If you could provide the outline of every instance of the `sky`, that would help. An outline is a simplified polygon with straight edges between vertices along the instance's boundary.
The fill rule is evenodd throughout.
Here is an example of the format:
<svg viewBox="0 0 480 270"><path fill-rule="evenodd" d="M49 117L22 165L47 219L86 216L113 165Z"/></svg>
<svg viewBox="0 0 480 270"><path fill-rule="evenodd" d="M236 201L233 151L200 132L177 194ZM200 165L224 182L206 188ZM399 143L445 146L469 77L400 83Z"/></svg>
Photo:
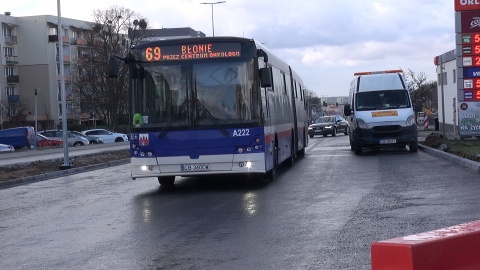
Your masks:
<svg viewBox="0 0 480 270"><path fill-rule="evenodd" d="M214 21L213 25L215 36L236 36L256 39L264 44L269 50L289 64L302 78L307 89L313 91L318 97L335 96L348 96L348 91L354 72L394 69L412 70L417 74L424 73L429 81L436 81L436 68L433 61L434 57L455 49L454 0L448 0L264 0L225 0L225 3L210 5L201 2L213 3L218 1L194 0L84 0L80 1L64 0L60 2L61 17L88 21L93 21L93 10L105 10L114 6L127 8L147 19L151 28L167 28L190 27L212 37L212 5ZM37 15L58 15L57 0L16 0L14 1L2 1L1 12L11 12L11 16L19 17Z"/></svg>

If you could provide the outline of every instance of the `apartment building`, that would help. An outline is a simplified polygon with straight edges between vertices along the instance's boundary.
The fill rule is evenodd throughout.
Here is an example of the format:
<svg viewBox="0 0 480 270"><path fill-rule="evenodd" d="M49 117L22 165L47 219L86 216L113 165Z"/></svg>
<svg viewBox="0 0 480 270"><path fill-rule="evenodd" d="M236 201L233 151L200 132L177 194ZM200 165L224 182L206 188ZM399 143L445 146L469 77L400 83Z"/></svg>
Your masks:
<svg viewBox="0 0 480 270"><path fill-rule="evenodd" d="M68 124L79 124L84 121L99 119L89 119L96 114L82 112L78 98L75 94L75 85L74 81L78 74L82 59L82 52L86 47L85 33L91 29L91 22L72 19L62 17L62 39L59 46L58 37L58 17L49 15L16 17L6 11L0 18L2 33L0 37L0 66L4 73L0 78L0 129L16 126L29 125L34 126L36 117L38 130L60 128L62 121L61 88L59 48L63 51L63 62ZM144 41L184 37L202 37L206 34L187 27L185 28L175 28L149 29L143 32Z"/></svg>
<svg viewBox="0 0 480 270"><path fill-rule="evenodd" d="M72 75L78 64L79 47L86 44L81 34L89 29L89 22L65 18L62 18L62 38L60 47L58 40L58 17L49 15L18 17L12 16L8 11L0 17L2 34L0 38L1 56L1 67L5 73L0 78L0 120L1 128L22 125L33 125L36 115L39 130L59 127L62 121L60 81L60 70L59 47L63 52L65 92L67 99L67 117L69 124L80 119L80 111L72 94ZM35 111L35 104L37 108L37 115Z"/></svg>

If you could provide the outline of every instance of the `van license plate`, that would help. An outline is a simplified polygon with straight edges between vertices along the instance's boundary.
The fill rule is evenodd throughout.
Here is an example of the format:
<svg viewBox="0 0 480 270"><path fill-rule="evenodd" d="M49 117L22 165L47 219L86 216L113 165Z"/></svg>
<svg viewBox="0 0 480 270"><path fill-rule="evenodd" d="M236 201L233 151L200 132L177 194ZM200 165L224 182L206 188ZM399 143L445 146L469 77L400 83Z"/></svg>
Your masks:
<svg viewBox="0 0 480 270"><path fill-rule="evenodd" d="M182 164L181 167L181 171L209 171L209 165L207 164Z"/></svg>
<svg viewBox="0 0 480 270"><path fill-rule="evenodd" d="M381 139L380 141L379 139L379 144L394 144L396 143L396 139Z"/></svg>

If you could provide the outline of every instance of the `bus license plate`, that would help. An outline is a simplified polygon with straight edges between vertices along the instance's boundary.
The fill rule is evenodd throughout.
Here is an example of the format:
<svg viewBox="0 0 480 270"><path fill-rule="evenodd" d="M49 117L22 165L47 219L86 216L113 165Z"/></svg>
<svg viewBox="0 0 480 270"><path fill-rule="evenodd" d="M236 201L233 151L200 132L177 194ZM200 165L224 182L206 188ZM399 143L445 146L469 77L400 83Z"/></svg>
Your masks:
<svg viewBox="0 0 480 270"><path fill-rule="evenodd" d="M396 139L381 139L380 141L379 139L379 144L394 144L396 143Z"/></svg>
<svg viewBox="0 0 480 270"><path fill-rule="evenodd" d="M182 164L181 167L181 171L209 171L209 165L207 164Z"/></svg>

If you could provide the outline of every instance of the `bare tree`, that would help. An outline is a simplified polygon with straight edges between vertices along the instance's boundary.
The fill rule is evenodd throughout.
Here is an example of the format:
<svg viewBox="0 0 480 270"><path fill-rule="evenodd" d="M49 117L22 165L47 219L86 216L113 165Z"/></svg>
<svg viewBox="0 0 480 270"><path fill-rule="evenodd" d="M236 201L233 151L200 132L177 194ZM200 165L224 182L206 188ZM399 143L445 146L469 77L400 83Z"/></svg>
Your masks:
<svg viewBox="0 0 480 270"><path fill-rule="evenodd" d="M305 96L307 104L307 108L309 117L309 121L312 121L313 119L312 111L313 109L316 113L319 112L323 111L323 110L320 97L317 97L314 91L310 90L307 89L305 92Z"/></svg>
<svg viewBox="0 0 480 270"><path fill-rule="evenodd" d="M0 103L0 107L2 111L3 115L3 119L5 122L5 120L9 122L11 126L16 126L25 125L26 123L26 117L28 109L28 106L20 100L21 101L11 102L7 100L1 100Z"/></svg>
<svg viewBox="0 0 480 270"><path fill-rule="evenodd" d="M87 46L79 50L79 60L82 64L78 69L78 78L76 78L76 90L79 97L82 113L94 114L98 118L100 118L106 122L108 128L116 129L118 126L118 119L128 113L128 66L122 66L119 75L115 80L108 77L108 59L111 54L121 55L125 55L129 46L142 36L141 31L146 29L148 24L146 20L136 13L126 8L114 6L104 10L93 10L94 21L91 25L91 30L85 33L85 38L87 42ZM137 30L138 36L131 35L129 40L129 33L133 30Z"/></svg>
<svg viewBox="0 0 480 270"><path fill-rule="evenodd" d="M436 81L427 81L427 77L424 72L419 72L418 74L408 68L408 72L405 73L405 77L407 82L407 88L414 103L417 100L422 100L425 106L429 107L431 104L435 105L437 100L436 95Z"/></svg>

